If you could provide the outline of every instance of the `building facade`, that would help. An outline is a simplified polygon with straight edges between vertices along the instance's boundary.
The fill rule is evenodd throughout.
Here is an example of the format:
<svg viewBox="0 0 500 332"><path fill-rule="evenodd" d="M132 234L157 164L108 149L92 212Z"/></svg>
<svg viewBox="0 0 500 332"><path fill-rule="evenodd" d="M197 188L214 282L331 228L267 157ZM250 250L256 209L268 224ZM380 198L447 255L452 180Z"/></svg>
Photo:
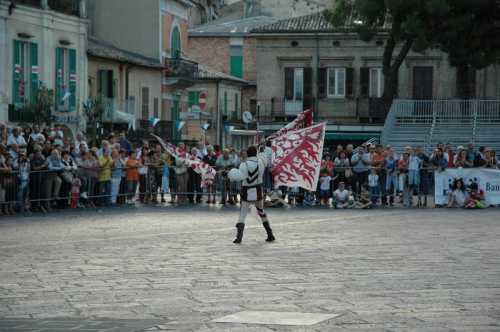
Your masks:
<svg viewBox="0 0 500 332"><path fill-rule="evenodd" d="M89 98L102 104L104 108L104 113L101 120L104 125L104 129L108 131L124 130L139 127L141 120L160 117L161 81L163 66L158 59L150 58L118 48L110 43L91 37L88 42L88 72Z"/></svg>
<svg viewBox="0 0 500 332"><path fill-rule="evenodd" d="M275 130L303 109L315 108L318 121L328 121L327 139L333 140L352 139L363 140L378 136L382 129L388 109L380 100L384 90L384 80L382 70L382 63L385 37L381 34L371 42L364 42L359 39L356 33L336 32L320 13L296 18L284 20L253 30L252 36L257 40L257 113L260 128L270 131ZM398 98L409 99L494 98L498 98L500 77L496 66L477 71L469 70L465 73L461 72L450 66L447 55L437 50L429 50L423 54L410 52L400 69L398 80Z"/></svg>
<svg viewBox="0 0 500 332"><path fill-rule="evenodd" d="M271 17L260 16L226 22L215 22L190 29L189 34L189 57L195 61L205 65L227 75L245 80L249 83L242 88L240 110L226 118L226 124L234 127L238 129L242 129L248 127L242 121L241 114L248 111L255 114L256 104L256 95L257 91L256 86L257 75L256 58L256 39L250 35L250 31L255 28L276 22L277 20Z"/></svg>
<svg viewBox="0 0 500 332"><path fill-rule="evenodd" d="M84 128L81 105L86 98L88 89L86 77L88 62L87 64L86 48L88 29L85 1L58 1L41 0L37 1L0 1L0 121L11 123L33 122L33 111L30 106L37 102L38 89L42 86L54 91L55 105L51 113L52 122L58 125L63 125L74 131Z"/></svg>

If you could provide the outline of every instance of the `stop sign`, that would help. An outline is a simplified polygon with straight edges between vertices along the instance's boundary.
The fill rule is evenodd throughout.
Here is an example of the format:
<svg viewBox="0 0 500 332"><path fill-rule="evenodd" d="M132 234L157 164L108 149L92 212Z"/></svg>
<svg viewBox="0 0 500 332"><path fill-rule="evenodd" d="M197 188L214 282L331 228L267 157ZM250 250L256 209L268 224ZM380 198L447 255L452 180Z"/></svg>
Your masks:
<svg viewBox="0 0 500 332"><path fill-rule="evenodd" d="M204 91L200 93L199 98L199 106L201 111L204 111L206 109L207 103L207 93L208 92Z"/></svg>

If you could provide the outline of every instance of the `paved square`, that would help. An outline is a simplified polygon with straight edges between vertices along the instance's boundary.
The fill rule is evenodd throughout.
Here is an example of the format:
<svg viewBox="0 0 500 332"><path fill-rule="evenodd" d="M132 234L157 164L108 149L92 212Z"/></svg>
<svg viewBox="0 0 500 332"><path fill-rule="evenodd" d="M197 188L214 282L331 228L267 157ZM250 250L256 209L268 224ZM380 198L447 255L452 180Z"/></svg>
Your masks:
<svg viewBox="0 0 500 332"><path fill-rule="evenodd" d="M469 211L438 209L347 211L320 209L288 209L268 211L278 241L265 244L265 231L255 218L250 218L242 246L232 245L238 212L236 208L219 209L202 206L179 208L166 207L126 208L97 211L69 211L49 215L0 219L0 331L50 331L55 328L82 331L322 331L500 331L500 210ZM309 326L292 326L216 323L212 320L243 311L260 311L335 314L340 316Z"/></svg>
<svg viewBox="0 0 500 332"><path fill-rule="evenodd" d="M302 326L314 325L321 322L339 316L332 314L302 313L298 312L285 312L263 311L244 311L213 320L213 322L220 323L258 324L269 325L279 325Z"/></svg>

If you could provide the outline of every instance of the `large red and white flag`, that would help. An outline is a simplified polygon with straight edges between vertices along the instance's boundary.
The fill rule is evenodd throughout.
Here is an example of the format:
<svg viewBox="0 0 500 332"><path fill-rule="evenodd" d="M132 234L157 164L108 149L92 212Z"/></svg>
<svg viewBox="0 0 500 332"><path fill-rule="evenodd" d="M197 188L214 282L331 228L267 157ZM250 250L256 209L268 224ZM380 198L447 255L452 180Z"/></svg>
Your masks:
<svg viewBox="0 0 500 332"><path fill-rule="evenodd" d="M272 171L275 187L281 186L292 187L300 187L311 191L315 191L317 186L323 152L326 124L322 123L307 128L288 132L277 137L272 140L273 160L273 167Z"/></svg>
<svg viewBox="0 0 500 332"><path fill-rule="evenodd" d="M177 147L173 144L164 141L163 139L156 135L152 134L152 136L156 138L165 151L177 159L181 159L184 163L190 167L197 173L201 175L201 184L202 188L204 188L214 181L216 173L215 169L206 163L194 156L188 153L184 150Z"/></svg>
<svg viewBox="0 0 500 332"><path fill-rule="evenodd" d="M268 137L267 136L267 140L273 140L282 135L284 135L291 131L293 131L309 127L313 124L313 109L309 109L302 112L297 115L297 118L273 134Z"/></svg>

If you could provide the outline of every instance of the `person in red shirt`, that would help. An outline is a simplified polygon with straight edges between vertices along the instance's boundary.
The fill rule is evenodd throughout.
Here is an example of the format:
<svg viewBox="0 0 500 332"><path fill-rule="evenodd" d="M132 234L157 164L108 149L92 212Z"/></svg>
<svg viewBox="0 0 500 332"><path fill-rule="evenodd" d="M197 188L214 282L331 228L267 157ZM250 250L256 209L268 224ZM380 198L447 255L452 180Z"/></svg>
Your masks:
<svg viewBox="0 0 500 332"><path fill-rule="evenodd" d="M324 158L321 163L321 170L322 172L326 171L328 176L334 177L333 176L333 171L335 166L332 160L331 161L331 156L327 154Z"/></svg>
<svg viewBox="0 0 500 332"><path fill-rule="evenodd" d="M454 164L455 154L452 147L451 143L447 143L446 146L446 156L448 164L447 168L454 168Z"/></svg>

